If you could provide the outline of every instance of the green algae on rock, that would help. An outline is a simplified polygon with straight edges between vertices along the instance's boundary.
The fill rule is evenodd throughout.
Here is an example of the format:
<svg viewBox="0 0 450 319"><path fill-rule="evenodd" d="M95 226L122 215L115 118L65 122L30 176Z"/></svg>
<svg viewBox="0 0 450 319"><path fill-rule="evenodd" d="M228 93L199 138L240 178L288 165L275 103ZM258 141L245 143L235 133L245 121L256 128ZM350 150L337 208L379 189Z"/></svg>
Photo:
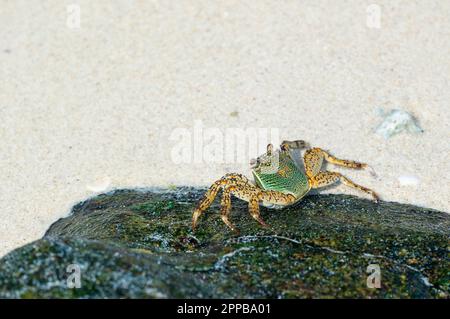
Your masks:
<svg viewBox="0 0 450 319"><path fill-rule="evenodd" d="M376 204L367 200L345 195L310 195L296 206L280 210L261 209L261 214L271 227L265 230L248 215L246 202L234 200L232 218L240 231L239 235L229 231L219 218L217 202L201 220L197 231L193 233L190 228L192 210L204 190L181 188L175 191L147 191L123 190L97 196L75 206L69 216L59 220L50 227L43 239L15 250L0 260L0 297L13 298L55 297L70 298L336 298L448 298L450 291L450 214L409 205L383 202ZM379 265L381 272L381 289L367 288L367 267L372 264ZM81 288L67 288L67 266L74 263L80 267Z"/></svg>

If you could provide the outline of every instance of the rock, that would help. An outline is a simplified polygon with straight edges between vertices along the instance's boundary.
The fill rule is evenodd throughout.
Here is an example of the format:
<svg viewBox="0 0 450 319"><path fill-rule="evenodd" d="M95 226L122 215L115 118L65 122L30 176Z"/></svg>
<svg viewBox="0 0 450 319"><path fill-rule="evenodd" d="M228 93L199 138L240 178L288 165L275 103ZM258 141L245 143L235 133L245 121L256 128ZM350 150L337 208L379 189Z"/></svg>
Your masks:
<svg viewBox="0 0 450 319"><path fill-rule="evenodd" d="M204 190L180 188L175 191L147 191L123 190L97 196L75 206L69 216L54 223L42 239L15 250L0 260L0 298L52 297L69 298L331 298L449 298L449 272L450 214L409 205L384 202L376 204L368 200L344 195L310 195L294 207L281 210L261 209L262 215L271 228L264 229L248 215L246 202L234 199L232 218L240 230L239 236L229 231L219 218L217 201L200 220L198 231L191 233L191 212ZM381 289L367 288L368 265L379 265L381 273ZM80 288L68 288L67 281L71 275L67 270L69 265L76 265L80 271Z"/></svg>
<svg viewBox="0 0 450 319"><path fill-rule="evenodd" d="M0 298L148 298L182 298L186 295L201 298L209 298L214 296L209 292L211 288L208 282L177 269L164 267L165 263L170 263L170 259L163 256L151 255L144 252L135 252L113 244L106 244L102 242L76 239L60 239L44 238L28 245L3 258L1 263L0 288ZM68 266L75 265L80 269L80 289L68 289L69 276L74 273ZM181 277L185 286L181 287L176 284Z"/></svg>

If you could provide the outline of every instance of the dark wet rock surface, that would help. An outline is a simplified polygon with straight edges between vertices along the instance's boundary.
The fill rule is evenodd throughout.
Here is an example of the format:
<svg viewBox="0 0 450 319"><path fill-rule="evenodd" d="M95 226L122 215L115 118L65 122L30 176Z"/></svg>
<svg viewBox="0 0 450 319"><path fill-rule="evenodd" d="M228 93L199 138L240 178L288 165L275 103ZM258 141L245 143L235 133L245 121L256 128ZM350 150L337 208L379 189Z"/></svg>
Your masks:
<svg viewBox="0 0 450 319"><path fill-rule="evenodd" d="M450 214L415 206L384 202L376 204L368 200L346 195L309 195L296 206L281 210L261 209L262 216L272 228L264 229L248 215L246 202L233 199L232 220L240 230L240 235L229 231L219 218L218 201L201 218L198 229L194 234L190 228L192 209L205 190L182 188L175 191L146 191L124 190L98 196L76 205L69 216L54 223L42 239L15 250L0 260L0 297L43 298L109 298L307 298L450 298ZM367 288L367 267L371 264L379 265L381 272L381 289ZM67 271L70 264L80 268L80 288L67 288L67 280L72 273Z"/></svg>

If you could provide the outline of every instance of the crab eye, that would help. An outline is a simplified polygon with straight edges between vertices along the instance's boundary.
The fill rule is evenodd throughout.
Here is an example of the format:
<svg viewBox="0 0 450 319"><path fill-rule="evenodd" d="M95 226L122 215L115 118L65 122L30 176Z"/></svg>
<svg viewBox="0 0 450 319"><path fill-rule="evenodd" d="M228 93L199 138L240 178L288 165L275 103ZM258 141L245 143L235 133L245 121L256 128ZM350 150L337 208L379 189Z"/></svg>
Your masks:
<svg viewBox="0 0 450 319"><path fill-rule="evenodd" d="M259 165L259 160L257 159L251 159L250 162L250 166L253 168Z"/></svg>
<svg viewBox="0 0 450 319"><path fill-rule="evenodd" d="M261 164L259 165L265 166L269 166L270 164L270 160L266 158L262 159L259 163Z"/></svg>

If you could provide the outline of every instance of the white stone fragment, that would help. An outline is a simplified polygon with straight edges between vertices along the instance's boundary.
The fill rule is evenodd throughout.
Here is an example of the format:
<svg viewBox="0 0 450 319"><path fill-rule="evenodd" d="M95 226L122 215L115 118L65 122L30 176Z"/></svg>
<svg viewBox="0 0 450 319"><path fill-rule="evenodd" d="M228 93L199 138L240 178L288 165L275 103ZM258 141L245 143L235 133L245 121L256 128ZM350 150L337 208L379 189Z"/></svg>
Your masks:
<svg viewBox="0 0 450 319"><path fill-rule="evenodd" d="M416 176L410 175L403 175L398 177L398 181L401 186L416 186L420 183L420 179Z"/></svg>
<svg viewBox="0 0 450 319"><path fill-rule="evenodd" d="M382 136L387 139L396 134L406 131L412 133L422 133L423 131L419 125L414 117L409 113L405 111L397 109L395 109L385 114L381 114L384 118L383 122L376 128L376 133Z"/></svg>
<svg viewBox="0 0 450 319"><path fill-rule="evenodd" d="M99 178L91 182L90 184L86 185L86 187L89 191L96 192L102 192L106 190L107 190L111 183L111 179L108 177L102 177L104 178Z"/></svg>

